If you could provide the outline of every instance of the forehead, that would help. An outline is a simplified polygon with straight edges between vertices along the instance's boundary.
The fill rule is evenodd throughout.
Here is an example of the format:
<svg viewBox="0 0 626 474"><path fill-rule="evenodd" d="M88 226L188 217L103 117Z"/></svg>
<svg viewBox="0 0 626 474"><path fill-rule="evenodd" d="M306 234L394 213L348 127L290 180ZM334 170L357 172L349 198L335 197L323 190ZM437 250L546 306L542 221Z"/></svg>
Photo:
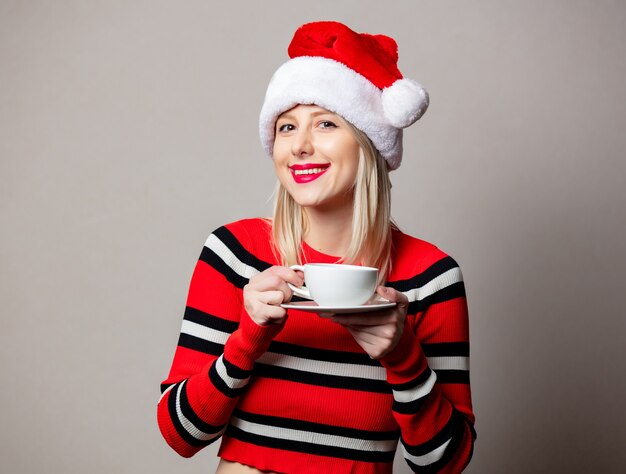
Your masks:
<svg viewBox="0 0 626 474"><path fill-rule="evenodd" d="M337 114L322 107L314 104L298 104L292 108L281 113L277 118L300 115L313 115L330 114L339 117Z"/></svg>

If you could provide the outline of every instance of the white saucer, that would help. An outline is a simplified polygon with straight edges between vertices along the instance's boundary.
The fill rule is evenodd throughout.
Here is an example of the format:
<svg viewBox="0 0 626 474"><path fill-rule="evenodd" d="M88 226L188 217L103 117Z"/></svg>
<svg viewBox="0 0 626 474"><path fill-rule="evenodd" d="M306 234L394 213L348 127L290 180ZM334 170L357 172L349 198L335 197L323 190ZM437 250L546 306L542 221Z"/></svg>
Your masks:
<svg viewBox="0 0 626 474"><path fill-rule="evenodd" d="M313 301L308 301L294 302L281 304L282 308L316 313L325 312L338 314L357 313L370 312L395 307L397 303L393 302L377 300L379 301L368 302L362 305L354 306L343 306L339 307L333 306L321 306Z"/></svg>

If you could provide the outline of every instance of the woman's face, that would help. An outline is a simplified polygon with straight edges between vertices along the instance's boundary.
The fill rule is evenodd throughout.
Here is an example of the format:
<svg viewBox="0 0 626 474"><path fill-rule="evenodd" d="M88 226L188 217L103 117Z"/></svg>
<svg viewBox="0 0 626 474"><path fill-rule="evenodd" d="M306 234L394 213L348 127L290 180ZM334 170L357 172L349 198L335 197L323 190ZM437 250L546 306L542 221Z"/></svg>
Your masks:
<svg viewBox="0 0 626 474"><path fill-rule="evenodd" d="M280 182L298 204L304 207L316 207L320 209L352 205L353 195L353 188L356 178L359 161L360 148L344 119L337 115L321 107L314 105L299 105L280 115L277 120L273 154L273 159L277 176Z"/></svg>

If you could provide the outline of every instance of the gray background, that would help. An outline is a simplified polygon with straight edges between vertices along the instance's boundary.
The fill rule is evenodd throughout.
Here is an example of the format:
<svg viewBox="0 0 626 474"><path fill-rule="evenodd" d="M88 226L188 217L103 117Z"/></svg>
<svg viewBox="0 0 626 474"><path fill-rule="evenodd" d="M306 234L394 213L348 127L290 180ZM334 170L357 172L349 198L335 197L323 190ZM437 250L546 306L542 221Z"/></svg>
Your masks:
<svg viewBox="0 0 626 474"><path fill-rule="evenodd" d="M390 34L399 42L401 71L426 85L432 100L429 113L406 133L404 164L393 174L394 216L404 231L436 243L462 263L471 312L472 380L478 435L471 473L618 473L626 470L625 352L626 168L626 5L619 1L413 1L384 3L367 1L317 2L0 1L0 103L1 321L0 456L3 472L127 473L152 472L205 473L214 470L216 446L187 461L180 458L160 439L154 409L176 345L189 278L207 234L217 226L242 217L270 215L274 178L270 161L262 155L256 121L268 79L286 57L286 48L296 27L307 21L337 18L359 31ZM396 472L409 472L400 458Z"/></svg>

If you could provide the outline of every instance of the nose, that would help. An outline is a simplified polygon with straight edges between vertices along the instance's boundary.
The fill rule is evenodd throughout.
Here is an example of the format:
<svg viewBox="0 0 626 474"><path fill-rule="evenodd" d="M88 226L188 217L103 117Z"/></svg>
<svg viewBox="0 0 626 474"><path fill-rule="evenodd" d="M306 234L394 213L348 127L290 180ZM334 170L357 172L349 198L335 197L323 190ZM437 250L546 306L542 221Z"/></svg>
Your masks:
<svg viewBox="0 0 626 474"><path fill-rule="evenodd" d="M312 155L314 150L313 146L312 139L310 132L306 127L301 127L293 136L293 140L291 145L292 151L293 156L298 157L307 157Z"/></svg>

